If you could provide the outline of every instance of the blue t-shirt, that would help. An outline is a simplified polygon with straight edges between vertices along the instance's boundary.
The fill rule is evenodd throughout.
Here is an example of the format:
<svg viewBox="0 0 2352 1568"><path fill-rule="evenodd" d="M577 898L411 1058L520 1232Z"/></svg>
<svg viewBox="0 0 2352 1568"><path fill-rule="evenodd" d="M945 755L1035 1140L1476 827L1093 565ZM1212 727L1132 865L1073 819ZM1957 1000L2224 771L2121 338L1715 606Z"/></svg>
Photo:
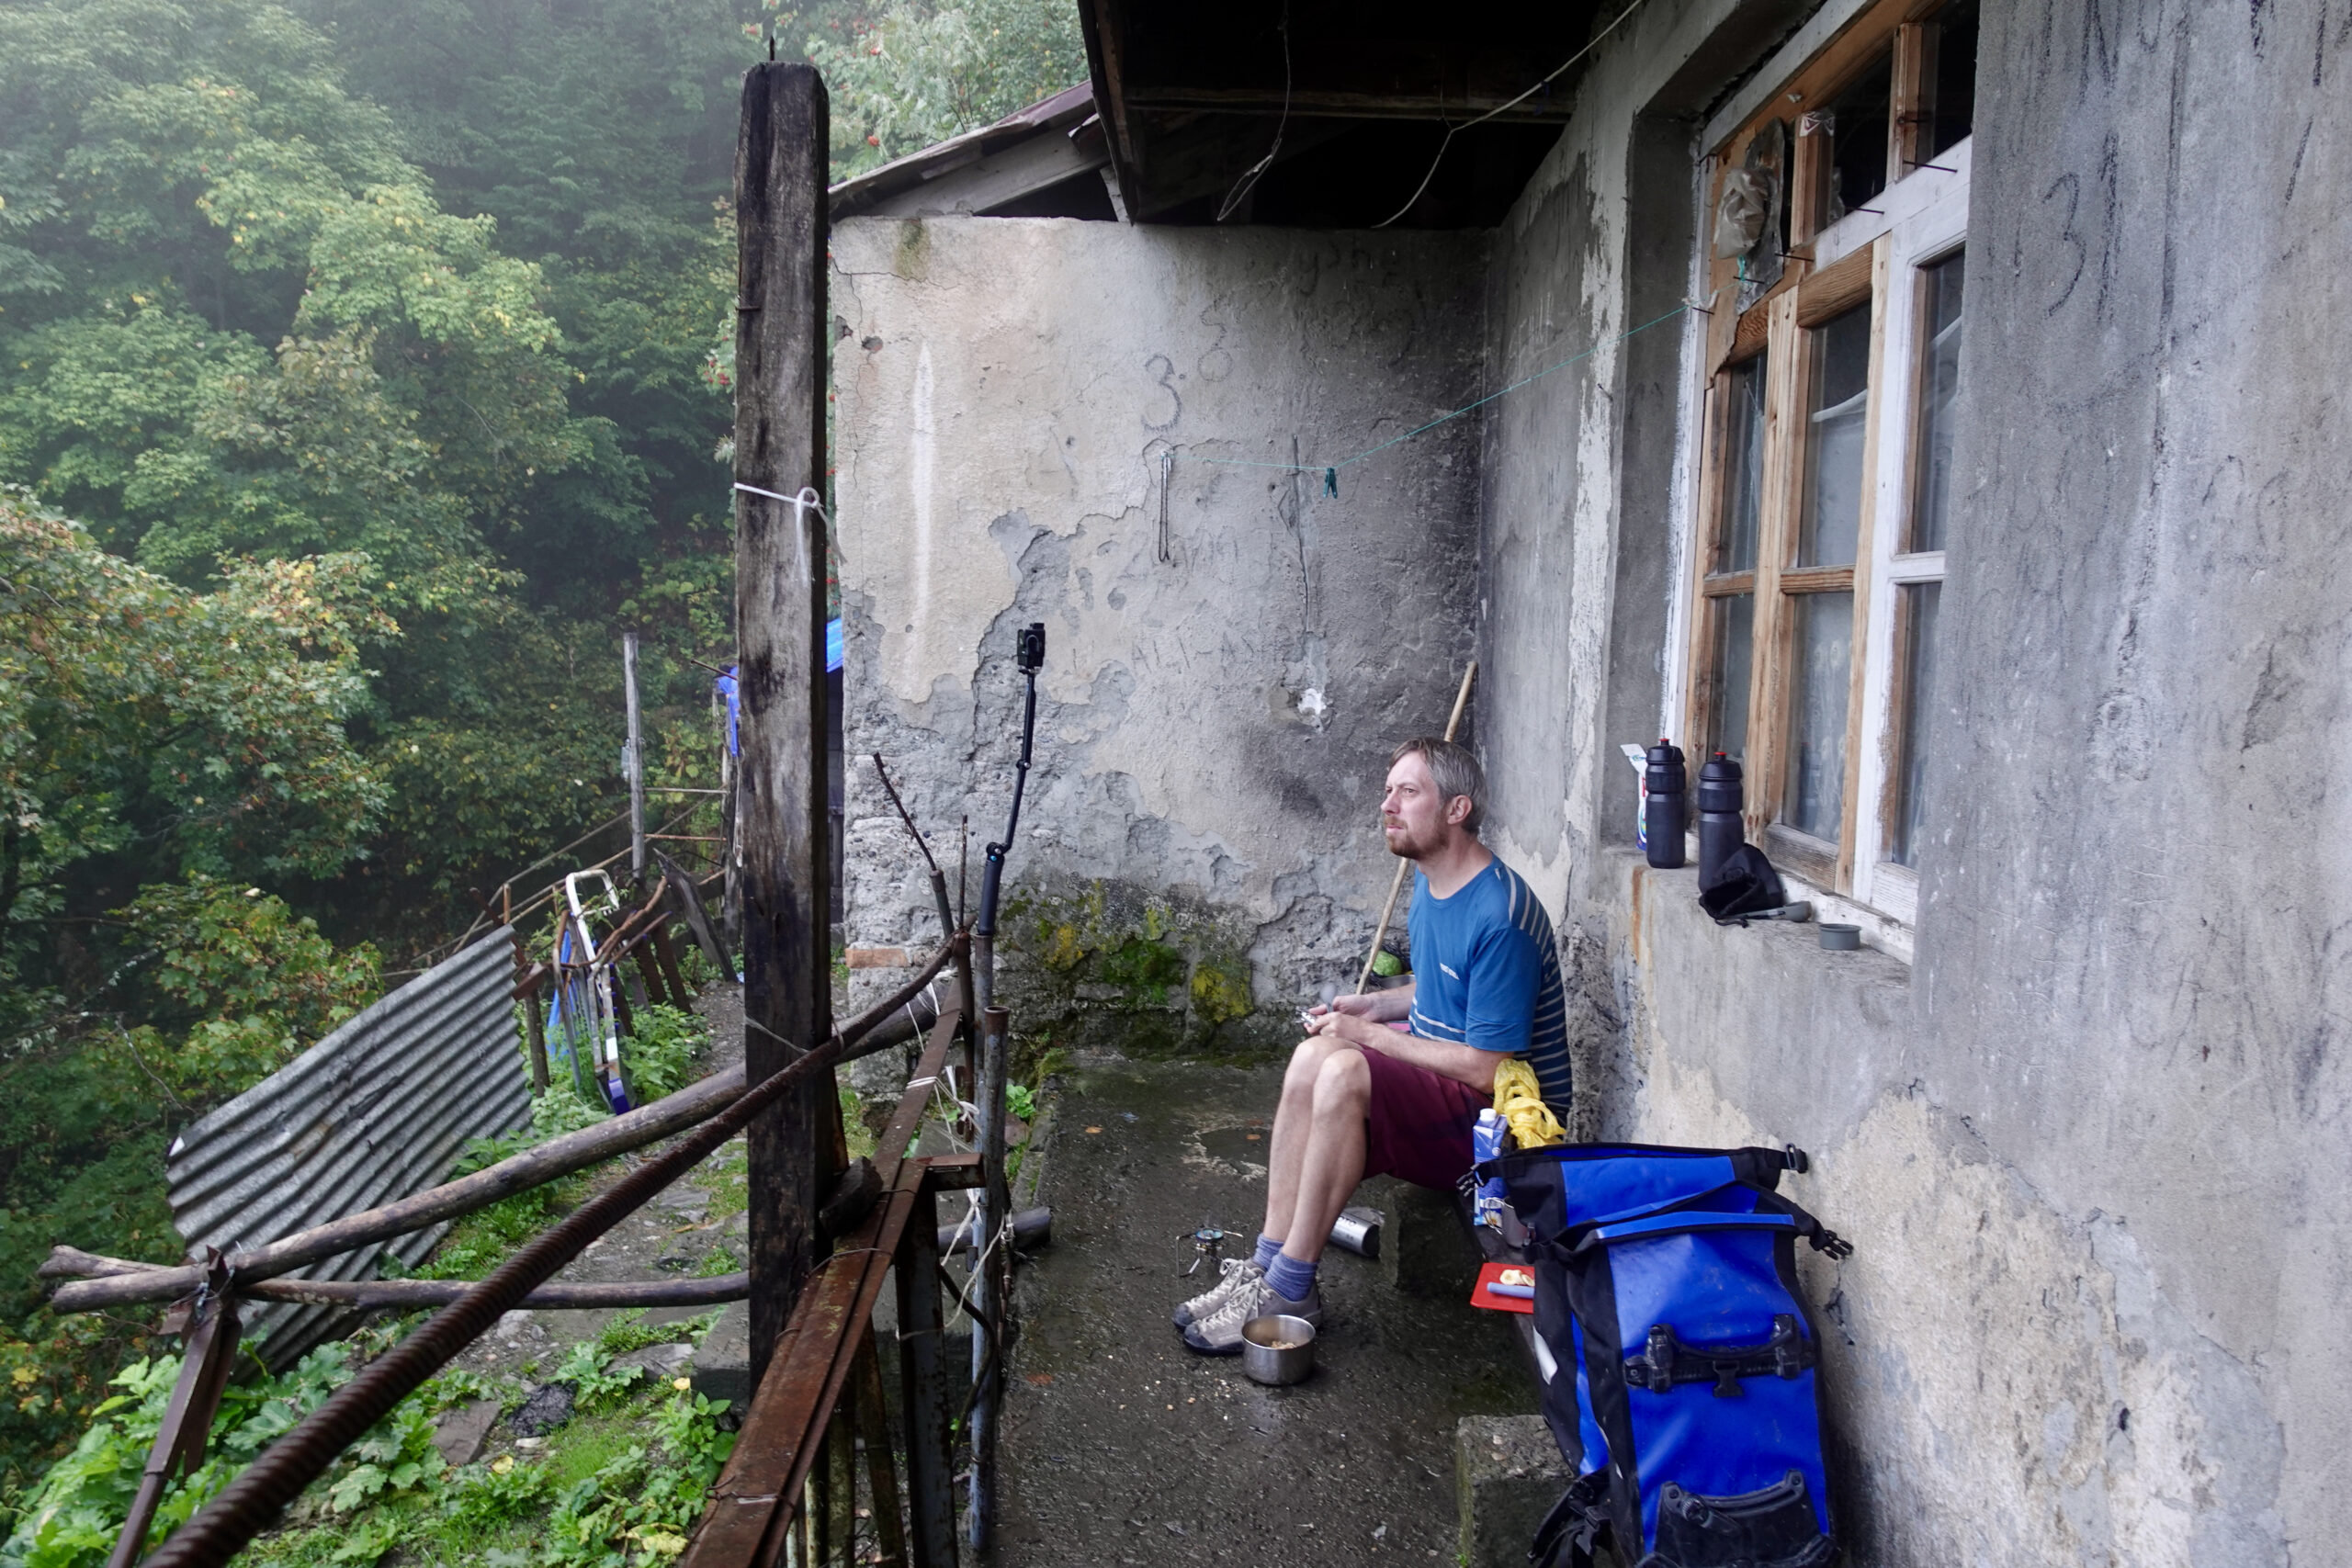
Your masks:
<svg viewBox="0 0 2352 1568"><path fill-rule="evenodd" d="M1527 883L1497 858L1468 883L1442 900L1432 896L1426 878L1417 869L1408 922L1415 991L1409 1022L1414 1034L1523 1057L1532 1068L1546 1103L1564 1118L1571 1103L1572 1070L1568 1053L1564 987L1551 923Z"/></svg>

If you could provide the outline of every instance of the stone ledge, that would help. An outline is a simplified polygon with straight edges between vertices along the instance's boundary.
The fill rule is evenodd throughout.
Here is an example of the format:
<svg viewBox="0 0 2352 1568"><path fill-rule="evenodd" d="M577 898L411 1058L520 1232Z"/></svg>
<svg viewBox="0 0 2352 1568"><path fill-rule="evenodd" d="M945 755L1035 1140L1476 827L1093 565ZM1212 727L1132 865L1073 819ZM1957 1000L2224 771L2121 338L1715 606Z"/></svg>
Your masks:
<svg viewBox="0 0 2352 1568"><path fill-rule="evenodd" d="M1458 1422L1455 1441L1460 1525L1460 1562L1466 1568L1525 1568L1535 1531L1572 1478L1543 1416L1467 1416Z"/></svg>

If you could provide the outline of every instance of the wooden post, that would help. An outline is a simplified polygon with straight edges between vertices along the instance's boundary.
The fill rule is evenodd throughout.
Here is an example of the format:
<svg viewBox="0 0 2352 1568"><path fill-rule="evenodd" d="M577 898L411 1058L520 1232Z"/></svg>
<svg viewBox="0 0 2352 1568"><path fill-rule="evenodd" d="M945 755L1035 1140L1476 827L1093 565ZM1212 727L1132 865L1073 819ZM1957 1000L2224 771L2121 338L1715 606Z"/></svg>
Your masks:
<svg viewBox="0 0 2352 1568"><path fill-rule="evenodd" d="M747 1073L753 1083L779 1070L830 1033L824 626L825 521L819 507L775 498L822 494L829 107L821 79L805 63L760 63L745 74L735 175L739 254L735 450L737 623L741 741L737 834L741 852ZM814 1220L833 1176L828 1113L835 1100L830 1074L781 1099L749 1127L751 1374L756 1386L821 1245Z"/></svg>
<svg viewBox="0 0 2352 1568"><path fill-rule="evenodd" d="M542 987L533 986L523 999L526 1014L533 1095L547 1094L549 1085L548 1064L546 1038L546 1016L542 1010Z"/></svg>
<svg viewBox="0 0 2352 1568"><path fill-rule="evenodd" d="M684 980L665 917L655 925L650 942L675 1006L691 1010L695 995Z"/></svg>

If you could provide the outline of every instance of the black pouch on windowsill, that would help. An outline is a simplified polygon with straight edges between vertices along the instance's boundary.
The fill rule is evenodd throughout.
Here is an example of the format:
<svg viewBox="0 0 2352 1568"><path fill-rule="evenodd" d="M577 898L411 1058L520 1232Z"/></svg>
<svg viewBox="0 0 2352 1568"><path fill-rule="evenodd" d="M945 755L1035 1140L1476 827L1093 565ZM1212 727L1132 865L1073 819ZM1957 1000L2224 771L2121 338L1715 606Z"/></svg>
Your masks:
<svg viewBox="0 0 2352 1568"><path fill-rule="evenodd" d="M1714 880L1700 891L1699 898L1702 908L1719 925L1747 924L1747 918L1782 908L1788 901L1781 879L1762 851L1753 844L1746 844L1724 859Z"/></svg>

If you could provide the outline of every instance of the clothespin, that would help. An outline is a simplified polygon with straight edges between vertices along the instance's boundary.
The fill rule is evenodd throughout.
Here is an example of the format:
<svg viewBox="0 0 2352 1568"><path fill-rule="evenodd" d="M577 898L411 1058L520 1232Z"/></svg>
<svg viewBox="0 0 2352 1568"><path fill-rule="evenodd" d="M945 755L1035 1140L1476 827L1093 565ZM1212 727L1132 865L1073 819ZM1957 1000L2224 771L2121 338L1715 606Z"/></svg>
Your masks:
<svg viewBox="0 0 2352 1568"><path fill-rule="evenodd" d="M1339 491L1335 467L1327 468L1324 479L1324 492L1327 497L1337 498Z"/></svg>

